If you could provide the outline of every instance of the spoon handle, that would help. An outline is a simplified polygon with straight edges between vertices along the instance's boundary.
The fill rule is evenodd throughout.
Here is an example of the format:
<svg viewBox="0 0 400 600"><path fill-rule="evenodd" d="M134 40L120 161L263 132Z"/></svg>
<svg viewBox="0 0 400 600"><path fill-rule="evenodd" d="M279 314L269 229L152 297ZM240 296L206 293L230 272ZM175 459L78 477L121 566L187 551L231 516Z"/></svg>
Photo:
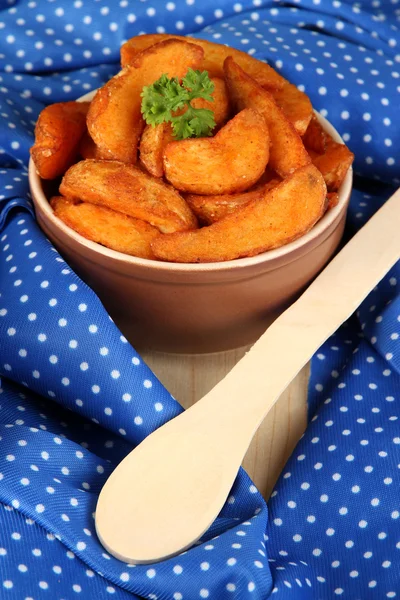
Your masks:
<svg viewBox="0 0 400 600"><path fill-rule="evenodd" d="M300 298L275 321L231 372L201 400L209 399L214 406L222 404L232 413L235 409L241 413L241 418L250 423L254 432L284 390L326 339L355 311L362 301L400 257L400 190L399 189L348 243L313 282Z"/></svg>

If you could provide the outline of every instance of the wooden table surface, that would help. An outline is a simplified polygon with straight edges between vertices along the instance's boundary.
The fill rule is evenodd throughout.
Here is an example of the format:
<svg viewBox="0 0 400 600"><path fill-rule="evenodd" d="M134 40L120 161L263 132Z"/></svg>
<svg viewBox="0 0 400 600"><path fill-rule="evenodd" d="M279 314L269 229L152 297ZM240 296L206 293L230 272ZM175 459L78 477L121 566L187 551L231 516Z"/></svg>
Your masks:
<svg viewBox="0 0 400 600"><path fill-rule="evenodd" d="M309 374L309 366L306 366L282 395L257 432L243 462L244 467L255 483L265 499L269 498L275 483L287 460L306 427L307 400L307 385ZM142 356L160 380L172 394L186 409L202 397L217 383L221 380L242 357L249 348L245 347L231 351L204 355L177 355L158 352L141 351Z"/></svg>

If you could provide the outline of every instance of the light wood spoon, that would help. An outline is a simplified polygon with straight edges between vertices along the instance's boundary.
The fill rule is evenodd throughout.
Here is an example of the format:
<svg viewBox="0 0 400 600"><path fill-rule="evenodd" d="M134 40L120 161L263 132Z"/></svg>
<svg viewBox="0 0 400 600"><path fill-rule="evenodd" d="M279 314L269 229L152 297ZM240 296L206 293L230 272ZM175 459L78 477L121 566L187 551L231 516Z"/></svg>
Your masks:
<svg viewBox="0 0 400 600"><path fill-rule="evenodd" d="M210 526L224 505L241 463L255 432L282 392L325 340L354 312L362 301L400 257L400 190L398 190L337 255L300 298L273 323L246 355L221 382L192 407L151 434L121 462L108 479L100 494L96 511L96 530L102 545L113 555L123 561L136 564L154 563L180 553L195 543Z"/></svg>

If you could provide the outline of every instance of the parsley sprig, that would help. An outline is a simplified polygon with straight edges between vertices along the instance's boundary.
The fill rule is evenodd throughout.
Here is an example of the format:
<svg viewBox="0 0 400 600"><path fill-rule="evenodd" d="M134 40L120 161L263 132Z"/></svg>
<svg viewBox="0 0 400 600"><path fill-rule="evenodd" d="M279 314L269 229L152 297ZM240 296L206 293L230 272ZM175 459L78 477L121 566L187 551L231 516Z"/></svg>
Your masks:
<svg viewBox="0 0 400 600"><path fill-rule="evenodd" d="M191 137L197 137L210 136L215 125L214 112L208 109L192 107L191 101L197 98L202 98L208 101L214 101L212 94L214 90L214 83L209 79L208 72L190 69L180 83L177 77L169 78L165 73L154 83L149 86L144 86L141 95L142 99L141 110L146 123L154 126L169 121L172 125L174 137L179 140Z"/></svg>

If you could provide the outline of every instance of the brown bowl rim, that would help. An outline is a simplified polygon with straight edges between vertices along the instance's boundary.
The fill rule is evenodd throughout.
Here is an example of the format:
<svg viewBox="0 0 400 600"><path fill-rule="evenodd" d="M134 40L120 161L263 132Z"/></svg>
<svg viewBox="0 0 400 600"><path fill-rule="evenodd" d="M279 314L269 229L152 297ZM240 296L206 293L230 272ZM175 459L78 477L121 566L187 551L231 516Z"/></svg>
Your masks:
<svg viewBox="0 0 400 600"><path fill-rule="evenodd" d="M235 259L234 260L203 263L179 263L164 261L159 261L131 256L105 247L82 236L69 227L60 219L56 217L43 190L42 181L37 172L32 158L29 160L29 183L34 205L40 208L46 215L49 220L67 236L71 238L79 245L84 246L93 252L118 262L155 270L189 272L201 272L220 271L229 269L239 269L285 258L293 252L294 254L314 241L333 225L340 217L343 210L347 210L347 204L352 190L353 176L353 171L350 167L341 186L338 191L339 201L337 205L326 212L311 230L296 240L278 248L266 251L255 256ZM314 109L315 114L325 130L339 143L345 143L340 135L330 122ZM89 101L94 97L95 90L77 99L77 101Z"/></svg>

